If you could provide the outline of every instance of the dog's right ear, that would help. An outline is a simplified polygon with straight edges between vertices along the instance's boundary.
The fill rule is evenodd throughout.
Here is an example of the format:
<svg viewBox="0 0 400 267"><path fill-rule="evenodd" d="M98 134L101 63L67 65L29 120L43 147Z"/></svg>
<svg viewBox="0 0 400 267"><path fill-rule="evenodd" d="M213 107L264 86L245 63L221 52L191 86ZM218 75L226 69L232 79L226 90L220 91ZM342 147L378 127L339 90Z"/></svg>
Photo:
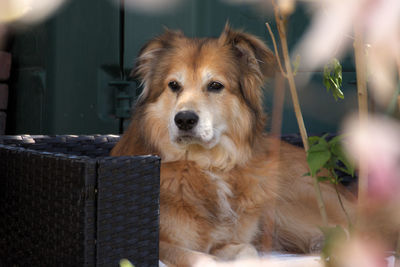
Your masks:
<svg viewBox="0 0 400 267"><path fill-rule="evenodd" d="M153 39L146 43L140 51L137 59L135 67L130 74L131 77L135 77L140 79L141 81L145 82L146 78L151 72L152 68L156 62L156 60L159 56L164 50L169 48L174 41L178 38L185 37L181 31L175 31L165 28L165 32L161 35L157 37L153 38Z"/></svg>
<svg viewBox="0 0 400 267"><path fill-rule="evenodd" d="M173 31L165 28L165 32L161 35L151 40L146 44L144 46L139 53L136 63L135 67L132 71L130 75L133 78L137 78L141 82L143 86L143 90L138 99L137 104L139 106L149 97L151 93L149 84L152 79L152 76L156 68L156 64L158 64L160 56L167 50L172 47L172 45L176 40L176 39L184 37L183 33L179 31Z"/></svg>

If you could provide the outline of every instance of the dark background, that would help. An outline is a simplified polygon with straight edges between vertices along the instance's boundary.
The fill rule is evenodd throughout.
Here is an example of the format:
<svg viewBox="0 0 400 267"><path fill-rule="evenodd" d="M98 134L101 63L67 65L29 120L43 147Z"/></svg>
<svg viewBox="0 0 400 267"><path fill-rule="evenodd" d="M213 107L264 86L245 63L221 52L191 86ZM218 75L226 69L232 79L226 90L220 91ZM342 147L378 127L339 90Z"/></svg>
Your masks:
<svg viewBox="0 0 400 267"><path fill-rule="evenodd" d="M118 134L126 123L133 97L139 93L140 89L135 81L125 82L139 50L149 39L162 32L164 26L173 29L180 29L188 36L219 36L227 20L233 27L243 29L260 37L272 48L272 43L265 26L267 20L275 30L274 20L271 12L262 13L257 6L232 5L216 0L187 0L163 14L148 14L130 9L121 10L110 0L71 0L51 18L40 24L16 32L12 37L8 48L12 55L12 67L9 85L9 101L7 116L6 134ZM351 110L357 108L354 66L351 57L343 61L343 81L345 100L336 102L323 86L321 72L313 71L311 82L298 89L306 127L310 133L336 132L344 115ZM290 48L297 43L307 27L311 17L302 6L297 6L296 12L290 19L288 36ZM282 133L298 133L297 125L291 105L289 92L287 90ZM273 80L266 84L265 111L272 112ZM307 74L307 70L301 69L297 75L299 79Z"/></svg>

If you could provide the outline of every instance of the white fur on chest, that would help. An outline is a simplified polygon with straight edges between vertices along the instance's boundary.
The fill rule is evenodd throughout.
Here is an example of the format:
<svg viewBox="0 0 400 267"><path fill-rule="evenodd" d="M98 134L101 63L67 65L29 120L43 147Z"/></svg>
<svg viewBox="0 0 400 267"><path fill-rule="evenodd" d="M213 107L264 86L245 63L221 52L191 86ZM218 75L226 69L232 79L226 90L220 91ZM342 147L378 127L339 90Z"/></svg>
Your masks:
<svg viewBox="0 0 400 267"><path fill-rule="evenodd" d="M222 177L212 172L208 171L204 172L207 174L211 181L215 184L216 188L216 192L218 197L218 203L215 204L218 205L219 209L218 219L219 219L224 222L228 222L233 223L237 220L237 216L236 212L232 209L229 199L234 197L234 195L230 186Z"/></svg>

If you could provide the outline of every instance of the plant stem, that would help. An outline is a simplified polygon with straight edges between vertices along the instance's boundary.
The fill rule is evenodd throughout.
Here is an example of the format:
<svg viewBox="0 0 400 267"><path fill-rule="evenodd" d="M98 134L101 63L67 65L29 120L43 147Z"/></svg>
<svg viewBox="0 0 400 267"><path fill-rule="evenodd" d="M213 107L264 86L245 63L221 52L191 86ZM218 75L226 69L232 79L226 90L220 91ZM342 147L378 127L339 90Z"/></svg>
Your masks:
<svg viewBox="0 0 400 267"><path fill-rule="evenodd" d="M351 228L351 221L349 215L346 210L342 201L342 199L337 187L337 184L334 184L335 190L337 194L340 205L346 217L348 224L349 228Z"/></svg>
<svg viewBox="0 0 400 267"><path fill-rule="evenodd" d="M289 53L287 43L287 39L283 21L276 12L275 16L276 16L278 30L281 41L282 51L285 64L286 72L286 77L288 80L290 90L295 113L304 147L307 152L309 149L308 139L306 130L301 110L298 98L298 96L295 84L293 72L291 65Z"/></svg>
<svg viewBox="0 0 400 267"><path fill-rule="evenodd" d="M338 178L334 171L335 170L330 170L331 176L335 178L334 188L335 188L336 193L338 197L338 200L343 211L346 217L348 224L350 230L352 225L350 217L345 208L340 194L337 187Z"/></svg>
<svg viewBox="0 0 400 267"><path fill-rule="evenodd" d="M281 72L282 76L287 77L287 76L283 69L280 59L279 55L275 38L271 28L268 22L266 24L268 30L273 43L275 53L277 60L278 65Z"/></svg>
<svg viewBox="0 0 400 267"><path fill-rule="evenodd" d="M400 256L400 233L399 233L397 238L397 242L395 252L396 260L398 260Z"/></svg>
<svg viewBox="0 0 400 267"><path fill-rule="evenodd" d="M285 80L284 76L277 72L275 76L275 86L273 100L273 109L271 121L271 134L278 139L280 144L281 129L282 125L282 124L283 109L285 96ZM279 148L279 146L277 150L278 152Z"/></svg>
<svg viewBox="0 0 400 267"><path fill-rule="evenodd" d="M400 55L398 54L396 58L397 75L398 82L397 89L396 89L398 94L397 95L397 107L399 112L400 110Z"/></svg>
<svg viewBox="0 0 400 267"><path fill-rule="evenodd" d="M271 128L272 142L270 143L271 153L271 160L273 161L277 160L278 162L280 158L281 140L281 131L283 110L285 91L285 79L280 72L275 72L275 83L273 105L273 109L271 123ZM278 179L271 179L271 190L278 190ZM277 198L272 198L269 204L273 207L276 207ZM275 220L271 220L269 223L269 229L275 229ZM273 244L269 242L263 244L267 249L272 249ZM274 170L271 171L278 171L279 165L280 164L273 166Z"/></svg>
<svg viewBox="0 0 400 267"><path fill-rule="evenodd" d="M274 1L272 1L274 8L274 13L280 39L284 61L285 62L286 74L282 74L288 79L294 109L299 128L305 151L307 152L309 150L309 146L306 128L305 127L296 89L293 72L291 65L288 48L285 28L284 21L281 16L279 8ZM326 226L328 225L328 219L326 210L319 184L317 177L313 177L313 182L317 201L322 220L323 225ZM270 35L272 32L270 30Z"/></svg>
<svg viewBox="0 0 400 267"><path fill-rule="evenodd" d="M364 46L363 37L361 29L361 25L356 24L354 28L355 36L354 48L355 52L356 72L357 80L357 84L359 116L359 121L361 129L365 129L366 124L368 119L368 102L367 91L366 66ZM359 208L365 204L367 196L368 188L368 182L367 177L368 171L366 162L364 157L361 154L359 161L359 175L358 196Z"/></svg>
<svg viewBox="0 0 400 267"><path fill-rule="evenodd" d="M398 79L397 94L397 101L399 111L400 109L400 55L398 55L396 59L397 63ZM400 233L398 233L398 235L396 247L395 252L395 253L398 260L400 253Z"/></svg>
<svg viewBox="0 0 400 267"><path fill-rule="evenodd" d="M318 206L322 220L322 222L324 226L328 226L328 219L326 209L322 196L321 190L319 184L318 178L315 176L316 177L311 177L313 178L313 182L314 188L316 195Z"/></svg>
<svg viewBox="0 0 400 267"><path fill-rule="evenodd" d="M400 91L400 79L397 86L397 87L393 95L388 107L386 111L386 115L393 115L395 112L396 108L400 102L399 103Z"/></svg>

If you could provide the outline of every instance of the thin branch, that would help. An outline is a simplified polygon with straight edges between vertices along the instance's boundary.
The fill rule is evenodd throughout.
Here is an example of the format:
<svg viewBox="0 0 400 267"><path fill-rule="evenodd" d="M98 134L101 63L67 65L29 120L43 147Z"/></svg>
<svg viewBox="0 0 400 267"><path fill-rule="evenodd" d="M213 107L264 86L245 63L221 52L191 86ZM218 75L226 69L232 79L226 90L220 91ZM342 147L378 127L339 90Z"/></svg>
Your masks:
<svg viewBox="0 0 400 267"><path fill-rule="evenodd" d="M359 117L359 121L361 129L365 129L365 125L368 119L368 106L367 83L366 85L367 77L365 55L363 38L360 25L355 25L354 29L355 35L355 40L354 45L355 55L356 71L357 85ZM359 170L358 201L360 209L364 205L367 197L368 187L368 182L367 178L368 171L366 161L362 154L359 160Z"/></svg>
<svg viewBox="0 0 400 267"><path fill-rule="evenodd" d="M396 62L398 74L398 78L400 81L400 54L398 54L398 56L396 58Z"/></svg>
<svg viewBox="0 0 400 267"><path fill-rule="evenodd" d="M398 93L397 98L398 110L400 110L400 54L397 54L396 61L397 68L398 74L398 80L397 91ZM400 253L400 233L398 233L397 242L395 250L396 255L398 256Z"/></svg>
<svg viewBox="0 0 400 267"><path fill-rule="evenodd" d="M398 90L400 90L400 56L399 53L396 59L397 64L398 78ZM400 111L400 94L397 98L398 102L398 108ZM400 233L399 235L399 251L400 249Z"/></svg>
<svg viewBox="0 0 400 267"><path fill-rule="evenodd" d="M280 140L282 123L283 110L285 97L285 80L284 76L279 73L276 73L275 78L275 84L273 100L273 108L271 122L271 134L275 137ZM277 151L279 150L280 146L278 146Z"/></svg>
<svg viewBox="0 0 400 267"><path fill-rule="evenodd" d="M343 211L346 217L348 224L350 230L352 226L352 223L349 215L345 208L340 194L338 190L337 184L338 178L334 171L329 171L331 176L335 178L335 181L334 186L338 199L338 200Z"/></svg>
<svg viewBox="0 0 400 267"><path fill-rule="evenodd" d="M277 47L276 41L274 35L268 22L267 21L266 26L267 28L271 37L273 43L275 54L278 64L280 70L283 76L287 78L287 74L284 71L281 62L279 54Z"/></svg>
<svg viewBox="0 0 400 267"><path fill-rule="evenodd" d="M400 254L400 234L398 234L396 248L395 253L396 259L397 257L396 261L397 260Z"/></svg>
<svg viewBox="0 0 400 267"><path fill-rule="evenodd" d="M399 103L400 97L400 78L397 85L397 87L396 87L390 102L386 110L386 115L388 115L389 116L394 114L396 110L396 108L399 108L400 106L399 107L400 101Z"/></svg>
<svg viewBox="0 0 400 267"><path fill-rule="evenodd" d="M308 151L309 147L307 133L305 126L299 102L296 88L294 78L293 71L291 65L289 53L287 43L287 39L283 21L281 17L278 15L279 9L276 5L275 12L275 16L277 24L278 31L281 41L282 50L284 59L287 76L292 97L293 104L295 113L299 127L300 132L304 146L305 150Z"/></svg>
<svg viewBox="0 0 400 267"><path fill-rule="evenodd" d="M334 184L335 190L341 207L346 217L348 224L350 230L352 225L351 222L349 215L346 210L342 201L342 199L337 187L337 184Z"/></svg>
<svg viewBox="0 0 400 267"><path fill-rule="evenodd" d="M277 160L278 162L280 157L281 139L281 132L283 109L284 104L285 88L285 77L281 73L277 72L275 74L275 81L273 101L273 107L271 127L271 134L273 137L271 140L271 160L273 161ZM279 186L279 182L276 176L275 179L270 180L272 190L277 190ZM271 207L276 207L277 199L273 197L270 202ZM273 219L269 224L268 229L275 229L275 222ZM272 166L273 170L271 171L279 171L279 164ZM272 243L267 242L262 245L272 249Z"/></svg>
<svg viewBox="0 0 400 267"><path fill-rule="evenodd" d="M274 13L280 39L286 71L286 77L288 80L294 109L300 132L306 153L309 149L309 146L306 128L305 127L296 89L293 72L291 65L288 48L285 27L284 22L279 9L274 0L271 1L274 7ZM313 177L314 189L315 189L316 197L323 225L326 226L328 225L328 219L326 210L319 184L317 177Z"/></svg>

